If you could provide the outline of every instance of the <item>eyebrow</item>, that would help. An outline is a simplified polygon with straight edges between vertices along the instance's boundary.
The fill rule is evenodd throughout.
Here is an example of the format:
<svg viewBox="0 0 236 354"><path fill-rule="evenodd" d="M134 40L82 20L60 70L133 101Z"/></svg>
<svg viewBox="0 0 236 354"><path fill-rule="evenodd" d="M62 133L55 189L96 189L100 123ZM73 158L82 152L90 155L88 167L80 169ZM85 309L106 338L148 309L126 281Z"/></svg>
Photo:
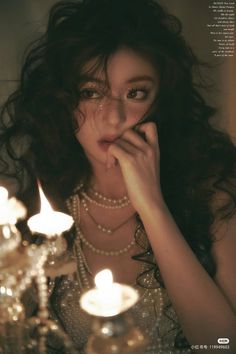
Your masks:
<svg viewBox="0 0 236 354"><path fill-rule="evenodd" d="M83 75L81 78L81 82L83 83L88 82L92 82L101 84L105 84L105 81L101 79L91 76L87 75Z"/></svg>
<svg viewBox="0 0 236 354"><path fill-rule="evenodd" d="M154 78L152 76L146 75L140 75L132 77L125 82L129 84L132 83L142 81L149 81L153 83L155 82ZM91 82L101 84L106 84L106 80L104 80L91 76L85 75L83 76L82 77L82 82Z"/></svg>
<svg viewBox="0 0 236 354"><path fill-rule="evenodd" d="M147 81L154 82L154 78L148 75L138 75L140 76L136 76L131 78L127 81L127 83L131 83L141 81Z"/></svg>

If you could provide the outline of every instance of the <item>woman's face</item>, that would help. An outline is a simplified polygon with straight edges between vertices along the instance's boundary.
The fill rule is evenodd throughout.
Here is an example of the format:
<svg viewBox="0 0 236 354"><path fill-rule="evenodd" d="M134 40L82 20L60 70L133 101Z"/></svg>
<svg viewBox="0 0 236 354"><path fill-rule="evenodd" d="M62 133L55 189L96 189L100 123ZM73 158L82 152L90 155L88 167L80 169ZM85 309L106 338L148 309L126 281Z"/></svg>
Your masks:
<svg viewBox="0 0 236 354"><path fill-rule="evenodd" d="M78 108L74 111L74 116L79 125L79 129L76 133L76 137L82 146L87 157L93 166L94 163L105 164L107 159L107 150L110 144L116 139L121 136L124 131L132 127L139 122L148 111L155 99L157 95L159 84L158 75L154 67L149 61L139 54L129 49L120 49L109 58L107 65L107 72L99 71L95 72L92 77L86 77L83 83L80 87L80 102ZM86 73L94 65L94 61L90 61L85 68Z"/></svg>

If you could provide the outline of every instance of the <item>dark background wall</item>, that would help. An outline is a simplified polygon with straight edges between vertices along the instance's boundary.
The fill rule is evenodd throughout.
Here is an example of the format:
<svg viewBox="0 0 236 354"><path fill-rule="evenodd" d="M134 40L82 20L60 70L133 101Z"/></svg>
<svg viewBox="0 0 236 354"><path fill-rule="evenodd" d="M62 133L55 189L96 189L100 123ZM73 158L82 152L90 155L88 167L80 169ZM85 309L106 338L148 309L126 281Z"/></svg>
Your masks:
<svg viewBox="0 0 236 354"><path fill-rule="evenodd" d="M236 55L223 59L214 57L211 52L213 47L212 39L208 34L207 24L211 22L212 14L208 7L213 1L211 0L159 0L159 2L167 8L169 12L174 14L182 20L183 28L183 32L187 40L197 54L199 58L210 63L215 67L203 74L209 78L214 85L214 89L210 92L202 92L209 102L219 108L219 112L216 117L215 123L229 132L234 138L236 136ZM0 0L0 102L3 102L16 85L16 81L19 76L23 53L26 45L44 31L47 20L48 9L58 0Z"/></svg>

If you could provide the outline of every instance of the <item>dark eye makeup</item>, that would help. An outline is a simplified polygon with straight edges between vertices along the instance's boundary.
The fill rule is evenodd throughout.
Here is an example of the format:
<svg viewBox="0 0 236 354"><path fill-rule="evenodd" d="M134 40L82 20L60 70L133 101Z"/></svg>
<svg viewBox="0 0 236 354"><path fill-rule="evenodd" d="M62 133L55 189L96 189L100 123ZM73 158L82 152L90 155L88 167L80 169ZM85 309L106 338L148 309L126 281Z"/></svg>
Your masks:
<svg viewBox="0 0 236 354"><path fill-rule="evenodd" d="M133 87L129 88L127 93L125 95L125 99L137 101L144 101L148 98L150 93L150 89L144 86L139 86L141 87ZM106 90L99 89L94 87L85 87L80 89L79 93L80 97L80 99L85 100L100 99L106 95L107 94Z"/></svg>
<svg viewBox="0 0 236 354"><path fill-rule="evenodd" d="M103 95L102 93L95 89L91 88L85 88L81 89L79 93L80 99L98 99L102 97Z"/></svg>
<svg viewBox="0 0 236 354"><path fill-rule="evenodd" d="M128 99L140 100L141 101L145 100L149 95L150 91L147 87L137 87L129 89L127 96Z"/></svg>

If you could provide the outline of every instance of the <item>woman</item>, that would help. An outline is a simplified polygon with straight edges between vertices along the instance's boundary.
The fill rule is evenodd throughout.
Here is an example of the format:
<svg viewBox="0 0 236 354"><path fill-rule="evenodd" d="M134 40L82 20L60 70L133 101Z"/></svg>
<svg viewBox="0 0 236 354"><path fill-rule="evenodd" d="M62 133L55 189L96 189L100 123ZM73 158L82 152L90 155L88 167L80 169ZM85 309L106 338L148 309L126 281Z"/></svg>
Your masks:
<svg viewBox="0 0 236 354"><path fill-rule="evenodd" d="M141 293L141 300L132 311L139 325L149 334L150 340L146 353L185 353L201 347L201 352L212 352L211 345L216 345L219 337L227 337L230 341L229 354L236 351L235 333L236 281L232 271L235 267L235 203L236 199L235 180L235 148L226 135L212 128L209 122L215 111L204 102L193 82L193 71L199 64L195 56L182 37L180 23L176 18L168 14L155 1L139 0L84 0L59 2L52 8L46 33L33 47L26 58L19 87L2 109L2 119L5 125L1 135L2 149L2 176L17 182L17 194L25 203L32 214L37 210L36 191L36 177L39 178L48 197L56 207L69 211L75 219L76 231L69 245L77 260L77 272L69 277L62 276L57 279L51 298L52 313L70 336L78 350L83 351L89 331L89 320L79 308L78 299L80 293L93 285L93 277L102 268L111 268L115 281L135 285ZM17 151L15 141L21 146L21 152Z"/></svg>

